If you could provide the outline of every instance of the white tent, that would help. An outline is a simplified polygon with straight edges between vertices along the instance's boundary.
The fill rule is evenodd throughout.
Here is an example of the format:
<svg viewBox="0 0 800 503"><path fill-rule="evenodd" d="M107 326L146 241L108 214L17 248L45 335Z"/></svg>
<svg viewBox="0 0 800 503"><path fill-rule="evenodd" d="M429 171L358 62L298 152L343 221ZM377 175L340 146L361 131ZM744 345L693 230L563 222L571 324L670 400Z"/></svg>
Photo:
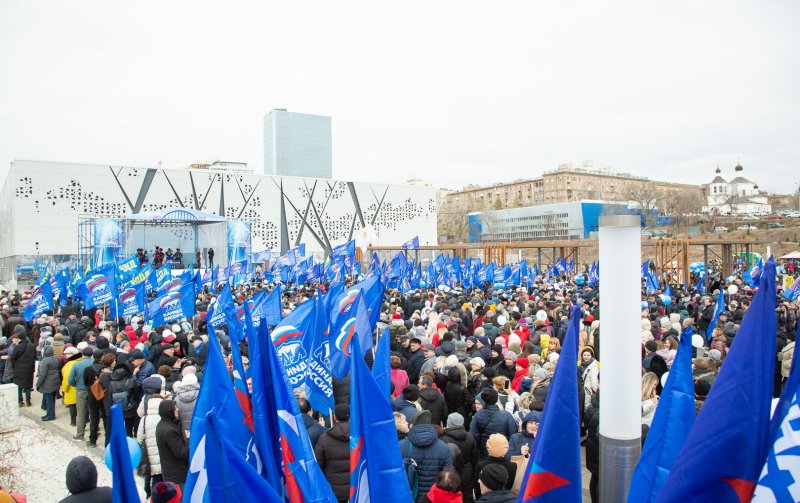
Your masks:
<svg viewBox="0 0 800 503"><path fill-rule="evenodd" d="M800 259L800 251L793 251L781 257L778 257L783 260L796 259Z"/></svg>

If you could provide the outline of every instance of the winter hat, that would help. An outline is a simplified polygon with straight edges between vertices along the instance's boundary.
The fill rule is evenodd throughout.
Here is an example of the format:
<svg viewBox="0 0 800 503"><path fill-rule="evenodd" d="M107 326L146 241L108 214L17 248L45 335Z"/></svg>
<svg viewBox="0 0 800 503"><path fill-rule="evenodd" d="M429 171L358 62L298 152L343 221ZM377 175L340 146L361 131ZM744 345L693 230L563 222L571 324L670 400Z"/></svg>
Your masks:
<svg viewBox="0 0 800 503"><path fill-rule="evenodd" d="M350 415L349 404L340 403L335 406L334 411L334 416L338 422L348 421Z"/></svg>
<svg viewBox="0 0 800 503"><path fill-rule="evenodd" d="M141 350L137 348L129 352L128 359L129 361L133 361L139 359L144 359L144 355L142 351Z"/></svg>
<svg viewBox="0 0 800 503"><path fill-rule="evenodd" d="M504 349L503 354L504 359L510 359L513 361L511 362L516 362L517 358L517 355L510 351Z"/></svg>
<svg viewBox="0 0 800 503"><path fill-rule="evenodd" d="M482 391L481 394L484 401L487 405L493 405L497 403L498 399L498 394L496 390L492 388L487 388Z"/></svg>
<svg viewBox="0 0 800 503"><path fill-rule="evenodd" d="M661 318L659 322L661 328L667 328L667 329L671 328L671 323L668 318L664 317L665 318Z"/></svg>
<svg viewBox="0 0 800 503"><path fill-rule="evenodd" d="M190 374L196 375L196 367L191 365L184 367L181 371L182 381L186 382L185 376L186 377Z"/></svg>
<svg viewBox="0 0 800 503"><path fill-rule="evenodd" d="M158 376L153 375L145 379L142 383L142 389L143 393L148 394L160 393L164 381Z"/></svg>
<svg viewBox="0 0 800 503"><path fill-rule="evenodd" d="M501 464L493 463L485 466L480 472L479 479L490 491L498 491L504 488L508 479L508 472Z"/></svg>
<svg viewBox="0 0 800 503"><path fill-rule="evenodd" d="M426 410L420 410L413 414L411 420L411 424L414 426L422 424L432 424L432 419L430 411Z"/></svg>
<svg viewBox="0 0 800 503"><path fill-rule="evenodd" d="M158 482L153 486L151 498L152 503L179 503L181 500L182 494L179 486L172 482Z"/></svg>
<svg viewBox="0 0 800 503"><path fill-rule="evenodd" d="M519 358L516 360L516 364L524 369L525 369L529 368L530 362L530 360L526 358Z"/></svg>
<svg viewBox="0 0 800 503"><path fill-rule="evenodd" d="M478 340L476 336L469 336L471 337L467 337L466 342L470 342L470 340L473 344L477 344Z"/></svg>
<svg viewBox="0 0 800 503"><path fill-rule="evenodd" d="M87 345L87 346L82 349L81 352L83 356L88 357L92 357L94 353L94 348L91 347Z"/></svg>
<svg viewBox="0 0 800 503"><path fill-rule="evenodd" d="M464 417L459 413L455 412L448 415L446 424L448 428L456 427L464 425Z"/></svg>
<svg viewBox="0 0 800 503"><path fill-rule="evenodd" d="M466 341L464 340L459 340L455 341L455 347L456 351L464 351L466 348Z"/></svg>
<svg viewBox="0 0 800 503"><path fill-rule="evenodd" d="M491 349L493 350L491 351L498 353L498 355L502 355L503 351L503 347L499 344L494 344Z"/></svg>
<svg viewBox="0 0 800 503"><path fill-rule="evenodd" d="M25 327L22 325L19 324L14 327L14 335L18 335L16 334L23 335L23 337L26 333Z"/></svg>
<svg viewBox="0 0 800 503"><path fill-rule="evenodd" d="M481 336L477 338L478 342L479 342L485 346L489 346L489 342L488 337L484 336Z"/></svg>
<svg viewBox="0 0 800 503"><path fill-rule="evenodd" d="M546 380L549 376L549 372L545 369L540 367L534 371L534 376L538 377L542 380Z"/></svg>
<svg viewBox="0 0 800 503"><path fill-rule="evenodd" d="M480 393L479 393L475 396L474 400L479 402L481 405L485 406L486 404L486 403L482 396L482 392Z"/></svg>
<svg viewBox="0 0 800 503"><path fill-rule="evenodd" d="M455 367L458 363L458 357L455 355L450 355L446 357L445 362L445 366L450 367Z"/></svg>
<svg viewBox="0 0 800 503"><path fill-rule="evenodd" d="M193 385L198 383L198 380L195 373L188 373L183 376L182 381L182 382L184 386Z"/></svg>
<svg viewBox="0 0 800 503"><path fill-rule="evenodd" d="M477 364L479 368L484 368L485 364L484 360L480 357L475 357L470 360L469 361L470 365L474 363Z"/></svg>
<svg viewBox="0 0 800 503"><path fill-rule="evenodd" d="M509 446L508 439L503 435L499 433L495 433L490 435L487 441L486 445L489 456L497 458L504 458L508 450Z"/></svg>
<svg viewBox="0 0 800 503"><path fill-rule="evenodd" d="M420 395L418 385L411 384L407 386L402 390L403 399L404 398L409 401L413 402L419 399Z"/></svg>
<svg viewBox="0 0 800 503"><path fill-rule="evenodd" d="M555 362L559 360L560 354L555 352L550 352L547 357L549 362Z"/></svg>
<svg viewBox="0 0 800 503"><path fill-rule="evenodd" d="M709 358L715 362L719 362L721 359L721 352L717 349L711 349L708 353Z"/></svg>

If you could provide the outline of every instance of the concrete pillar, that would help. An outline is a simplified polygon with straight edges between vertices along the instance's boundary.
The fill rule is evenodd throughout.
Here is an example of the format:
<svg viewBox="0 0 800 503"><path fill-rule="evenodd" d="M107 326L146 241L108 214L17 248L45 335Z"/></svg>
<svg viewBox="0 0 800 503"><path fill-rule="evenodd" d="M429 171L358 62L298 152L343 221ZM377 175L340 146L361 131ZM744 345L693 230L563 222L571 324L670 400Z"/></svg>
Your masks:
<svg viewBox="0 0 800 503"><path fill-rule="evenodd" d="M14 384L4 384L0 386L0 434L11 432L19 429L19 416L18 387Z"/></svg>
<svg viewBox="0 0 800 503"><path fill-rule="evenodd" d="M604 503L624 503L627 499L630 480L641 452L641 340L640 336L641 266L640 217L633 215L611 215L599 217L599 257L601 285L600 316L603 342L599 359L602 370L600 380L600 500Z"/></svg>

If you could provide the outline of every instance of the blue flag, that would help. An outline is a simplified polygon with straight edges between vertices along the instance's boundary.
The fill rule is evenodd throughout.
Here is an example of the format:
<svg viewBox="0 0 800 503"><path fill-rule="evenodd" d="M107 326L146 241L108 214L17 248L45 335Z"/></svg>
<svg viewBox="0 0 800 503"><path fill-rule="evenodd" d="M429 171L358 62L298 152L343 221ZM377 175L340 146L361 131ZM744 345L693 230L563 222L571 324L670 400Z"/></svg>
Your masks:
<svg viewBox="0 0 800 503"><path fill-rule="evenodd" d="M763 261L760 257L757 262L748 270L742 274L742 278L752 289L757 285L760 278L761 272L763 268Z"/></svg>
<svg viewBox="0 0 800 503"><path fill-rule="evenodd" d="M580 426L578 395L577 368L572 366L578 361L577 346L580 329L581 308L575 305L571 312L569 326L561 356L565 360L561 360L555 371L543 412L541 422L531 451L527 469L520 488L518 501L522 503L545 502L581 501L582 496L581 477Z"/></svg>
<svg viewBox="0 0 800 503"><path fill-rule="evenodd" d="M49 280L43 283L41 287L37 289L33 296L26 303L23 315L25 321L30 322L36 317L48 311L52 311L54 308L53 296Z"/></svg>
<svg viewBox="0 0 800 503"><path fill-rule="evenodd" d="M226 423L224 418L218 418L221 412L215 409L207 413L206 421L205 457L209 474L208 483L208 493L209 501L216 503L270 502L279 503L283 501L270 484L259 475L258 471L249 464L242 455L227 439Z"/></svg>
<svg viewBox="0 0 800 503"><path fill-rule="evenodd" d="M721 289L718 295L712 319L708 326L706 335L708 340L712 340L711 339L713 335L713 331L716 325L720 315L724 311L725 307L724 300L724 289Z"/></svg>
<svg viewBox="0 0 800 503"><path fill-rule="evenodd" d="M317 304L314 309L315 315L315 324L310 341L309 354L311 354L306 371L306 388L307 398L313 409L325 415L329 415L333 409L334 405L331 370L330 349L328 338L329 321L328 312L325 308L325 298L318 295L312 300Z"/></svg>
<svg viewBox="0 0 800 503"><path fill-rule="evenodd" d="M158 297L147 305L148 317L154 326L162 325L175 320L185 317L192 317L195 313L195 295L193 283L189 283L180 287L179 289Z"/></svg>
<svg viewBox="0 0 800 503"><path fill-rule="evenodd" d="M252 419L245 416L236 397L217 337L213 333L209 336L206 366L203 370L203 377L200 392L196 402L192 420L190 440L190 463L184 493L184 502L210 502L208 491L208 480L211 475L207 469L205 445L207 414L214 408L217 412L215 418L225 433L226 438L237 451L246 458L249 463L256 465L260 463L251 429Z"/></svg>
<svg viewBox="0 0 800 503"><path fill-rule="evenodd" d="M331 258L344 257L350 257L355 256L355 240L352 240L347 243L334 247L331 254Z"/></svg>
<svg viewBox="0 0 800 503"><path fill-rule="evenodd" d="M695 421L695 406L694 383L692 372L692 360L691 329L686 329L680 338L679 347L660 398L641 456L631 481L628 499L629 503L647 503L655 501L659 494Z"/></svg>
<svg viewBox="0 0 800 503"><path fill-rule="evenodd" d="M771 420L770 429L770 449L763 467L752 502L764 502L800 501L800 486L797 482L800 464L800 393L800 344L795 343L793 354L792 366L788 380L785 382L778 405ZM800 335L800 324L798 324L798 335Z"/></svg>
<svg viewBox="0 0 800 503"><path fill-rule="evenodd" d="M416 236L405 242L402 246L403 249L418 249L419 247L419 240L418 236Z"/></svg>
<svg viewBox="0 0 800 503"><path fill-rule="evenodd" d="M111 453L112 479L112 498L115 503L137 503L141 502L133 473L134 469L131 462L125 430L125 423L120 404L114 404L111 408L111 432L108 447Z"/></svg>
<svg viewBox="0 0 800 503"><path fill-rule="evenodd" d="M262 318L264 318L268 326L277 326L282 320L281 288L280 285L276 285L263 302L260 309Z"/></svg>
<svg viewBox="0 0 800 503"><path fill-rule="evenodd" d="M142 282L137 285L124 287L119 292L115 302L111 302L110 307L111 317L115 318L131 316L144 312L145 308L145 294L144 290L145 284Z"/></svg>
<svg viewBox="0 0 800 503"><path fill-rule="evenodd" d="M252 314L246 309L246 329L248 336L249 355L251 359L250 367L252 382L252 415L255 439L264 467L265 478L271 487L280 494L284 494L284 483L281 452L279 440L279 429L278 418L272 394L273 386L271 382L272 374L268 367L267 352L267 345L271 342L265 322L260 325L257 334L252 324Z"/></svg>
<svg viewBox="0 0 800 503"><path fill-rule="evenodd" d="M657 501L662 502L733 502L750 501L769 450L770 407L776 349L775 282L775 263L771 258L765 265L759 288L743 320L733 345L684 445Z"/></svg>
<svg viewBox="0 0 800 503"><path fill-rule="evenodd" d="M147 291L152 290L152 289L147 281L151 274L153 269L151 264L146 264L138 270L126 283L126 286L132 286L137 285L141 283L146 283L145 287Z"/></svg>
<svg viewBox="0 0 800 503"><path fill-rule="evenodd" d="M157 295L160 296L173 292L181 288L184 283L183 279L179 278L171 278L160 286L157 290Z"/></svg>
<svg viewBox="0 0 800 503"><path fill-rule="evenodd" d="M367 503L371 502L404 503L412 500L407 477L399 447L392 411L388 396L374 380L363 358L354 356L351 360L350 396L351 402L350 429L350 503ZM359 346L359 341L355 340L353 345L355 354L363 354Z"/></svg>
<svg viewBox="0 0 800 503"><path fill-rule="evenodd" d="M389 398L391 391L391 377L390 356L391 358L390 341L391 338L389 328L386 327L377 342L377 346L372 371L373 376L379 388Z"/></svg>
<svg viewBox="0 0 800 503"><path fill-rule="evenodd" d="M126 283L132 279L140 269L140 263L138 255L135 254L127 258L117 264L117 274L121 283Z"/></svg>
<svg viewBox="0 0 800 503"><path fill-rule="evenodd" d="M340 303L340 313L343 307L347 310L339 315L336 321L331 323L331 328L329 336L329 343L331 350L331 370L333 375L341 379L345 377L350 369L349 359L352 355L352 343L355 338L359 338L361 343L360 347L372 348L372 332L365 304L365 292L361 290L354 290L355 299L345 307ZM349 302L349 297L344 298ZM362 311L364 316L360 317Z"/></svg>
<svg viewBox="0 0 800 503"><path fill-rule="evenodd" d="M157 269L151 269L151 273L149 277L149 282L150 280L152 290L157 290L159 289L172 278L171 269L171 264L167 264Z"/></svg>
<svg viewBox="0 0 800 503"><path fill-rule="evenodd" d="M77 293L83 301L86 309L91 309L113 301L116 297L117 291L115 267L114 264L108 264L90 271L80 282L77 289Z"/></svg>
<svg viewBox="0 0 800 503"><path fill-rule="evenodd" d="M315 329L315 302L309 300L300 304L284 319L275 327L271 334L272 340L279 358L293 389L305 385L306 369Z"/></svg>
<svg viewBox="0 0 800 503"><path fill-rule="evenodd" d="M274 344L266 344L267 352L265 356L271 373L270 380L272 387L271 394L274 400L274 409L279 419L279 432L288 500L294 503L336 502L336 498L315 459L313 450L296 401L292 393L288 376L284 370Z"/></svg>

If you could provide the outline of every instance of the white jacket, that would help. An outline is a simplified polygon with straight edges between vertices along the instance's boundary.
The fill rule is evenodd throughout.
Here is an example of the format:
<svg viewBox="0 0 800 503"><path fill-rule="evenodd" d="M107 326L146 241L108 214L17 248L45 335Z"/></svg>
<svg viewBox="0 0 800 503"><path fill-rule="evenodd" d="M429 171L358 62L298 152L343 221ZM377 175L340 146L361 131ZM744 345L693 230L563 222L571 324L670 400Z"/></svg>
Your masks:
<svg viewBox="0 0 800 503"><path fill-rule="evenodd" d="M161 418L159 414L159 406L163 399L155 395L148 398L147 409L147 414L141 418L138 428L136 440L141 444L145 441L150 468L151 475L162 474L161 469L159 453L156 437L156 428Z"/></svg>

